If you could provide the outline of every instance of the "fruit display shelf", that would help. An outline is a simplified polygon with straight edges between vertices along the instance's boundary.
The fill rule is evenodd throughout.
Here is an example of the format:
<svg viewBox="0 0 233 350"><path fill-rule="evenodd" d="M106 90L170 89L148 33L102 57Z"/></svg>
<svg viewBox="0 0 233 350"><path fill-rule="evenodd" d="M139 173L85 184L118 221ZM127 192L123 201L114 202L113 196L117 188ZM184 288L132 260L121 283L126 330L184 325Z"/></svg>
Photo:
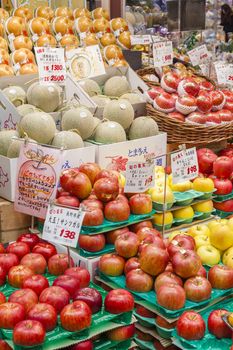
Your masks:
<svg viewBox="0 0 233 350"><path fill-rule="evenodd" d="M157 326L154 319L152 318L143 317L135 312L134 311L135 318L136 316L138 323L137 321L136 328L137 328L144 333L148 334L152 336L159 341L162 345L162 346L166 347L172 344L171 337L173 329L163 329L163 330L167 331L160 334L159 335L158 328L162 329L162 328Z"/></svg>
<svg viewBox="0 0 233 350"><path fill-rule="evenodd" d="M130 349L131 344L133 339L129 339L125 341L120 342L108 340L106 339L100 339L94 342L94 350L106 350L110 349L117 350L126 350Z"/></svg>
<svg viewBox="0 0 233 350"><path fill-rule="evenodd" d="M233 199L233 190L232 192L226 195L214 195L213 198L214 202L218 202L219 203L223 202L227 200Z"/></svg>

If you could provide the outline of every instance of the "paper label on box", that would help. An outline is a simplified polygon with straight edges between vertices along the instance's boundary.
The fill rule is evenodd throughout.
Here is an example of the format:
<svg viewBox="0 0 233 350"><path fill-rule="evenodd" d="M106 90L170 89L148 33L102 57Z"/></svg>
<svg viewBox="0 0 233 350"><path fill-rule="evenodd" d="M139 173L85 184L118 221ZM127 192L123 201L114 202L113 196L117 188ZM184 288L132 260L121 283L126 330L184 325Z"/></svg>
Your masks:
<svg viewBox="0 0 233 350"><path fill-rule="evenodd" d="M214 65L217 77L218 84L226 84L228 69L228 65L226 63L220 62L215 62Z"/></svg>
<svg viewBox="0 0 233 350"><path fill-rule="evenodd" d="M174 184L194 179L198 176L199 170L197 155L196 148L194 147L189 149L179 151L172 154L171 155L172 180Z"/></svg>
<svg viewBox="0 0 233 350"><path fill-rule="evenodd" d="M77 210L60 206L54 205L49 205L48 208L43 230L42 238L49 241L59 244L65 245L66 246L76 248L78 240L82 224L84 218L85 212L77 208Z"/></svg>
<svg viewBox="0 0 233 350"><path fill-rule="evenodd" d="M18 160L18 166L16 179L15 210L30 215L41 218L45 218L49 202L54 199L56 195L56 191L61 171L61 167L63 158L61 150L28 142L26 144L22 142L20 153Z"/></svg>
<svg viewBox="0 0 233 350"><path fill-rule="evenodd" d="M41 84L56 83L60 85L65 85L66 75L66 69L64 52L64 48L39 47L35 47L36 58L38 66L39 76L40 82Z"/></svg>
<svg viewBox="0 0 233 350"><path fill-rule="evenodd" d="M130 36L131 44L132 45L148 45L152 43L152 40L151 35L132 35Z"/></svg>
<svg viewBox="0 0 233 350"><path fill-rule="evenodd" d="M165 66L170 65L173 63L173 46L171 41L161 41L159 42L155 42L153 45L153 54L154 66L157 67L161 67Z"/></svg>
<svg viewBox="0 0 233 350"><path fill-rule="evenodd" d="M210 59L211 57L211 55L207 49L206 45L202 45L197 47L192 50L188 51L188 54L190 59L193 66L196 66L204 63Z"/></svg>
<svg viewBox="0 0 233 350"><path fill-rule="evenodd" d="M154 181L154 163L153 161L151 162L128 162L126 166L126 170L125 174L126 182L124 188L124 192L127 193L141 193L152 187L153 187Z"/></svg>

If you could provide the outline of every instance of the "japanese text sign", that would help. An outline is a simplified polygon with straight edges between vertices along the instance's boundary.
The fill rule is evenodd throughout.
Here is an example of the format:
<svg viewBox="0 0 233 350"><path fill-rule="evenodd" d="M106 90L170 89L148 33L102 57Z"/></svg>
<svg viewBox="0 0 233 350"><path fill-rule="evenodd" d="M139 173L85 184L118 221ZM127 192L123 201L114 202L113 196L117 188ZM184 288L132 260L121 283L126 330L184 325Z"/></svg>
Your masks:
<svg viewBox="0 0 233 350"><path fill-rule="evenodd" d="M132 35L130 36L131 44L132 45L148 45L152 43L152 40L151 35Z"/></svg>
<svg viewBox="0 0 233 350"><path fill-rule="evenodd" d="M226 84L228 69L228 65L226 63L220 62L215 62L214 65L217 77L218 84Z"/></svg>
<svg viewBox="0 0 233 350"><path fill-rule="evenodd" d="M36 58L38 66L40 83L43 84L47 84L52 82L61 85L65 85L66 75L66 69L64 52L64 48L39 47L35 47Z"/></svg>
<svg viewBox="0 0 233 350"><path fill-rule="evenodd" d="M85 212L81 210L77 210L60 206L53 205L49 205L44 225L42 238L55 243L64 245L70 247L76 247L78 240Z"/></svg>
<svg viewBox="0 0 233 350"><path fill-rule="evenodd" d="M174 184L179 183L185 181L191 180L197 177L198 175L199 170L197 156L196 149L195 147L186 150L182 150L175 153L171 154L171 162L172 174L173 182Z"/></svg>
<svg viewBox="0 0 233 350"><path fill-rule="evenodd" d="M226 83L230 85L233 85L233 64L228 64L227 71L226 79Z"/></svg>
<svg viewBox="0 0 233 350"><path fill-rule="evenodd" d="M202 45L197 47L192 50L188 51L188 54L190 59L193 66L196 66L204 63L209 60L211 56L207 49L206 45Z"/></svg>
<svg viewBox="0 0 233 350"><path fill-rule="evenodd" d="M125 172L126 180L124 191L126 193L128 192L133 193L144 192L149 188L153 187L154 181L154 162L128 162L126 165L126 174Z"/></svg>
<svg viewBox="0 0 233 350"><path fill-rule="evenodd" d="M173 62L173 46L171 41L162 41L158 42L155 42L153 45L153 54L154 66L157 67L162 67L167 65L171 65Z"/></svg>

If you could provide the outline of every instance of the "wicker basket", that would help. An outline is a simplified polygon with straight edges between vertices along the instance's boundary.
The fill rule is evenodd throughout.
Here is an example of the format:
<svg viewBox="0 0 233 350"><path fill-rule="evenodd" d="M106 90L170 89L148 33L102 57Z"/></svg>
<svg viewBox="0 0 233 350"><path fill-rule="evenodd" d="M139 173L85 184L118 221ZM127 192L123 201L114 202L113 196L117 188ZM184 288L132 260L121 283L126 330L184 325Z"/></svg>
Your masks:
<svg viewBox="0 0 233 350"><path fill-rule="evenodd" d="M151 116L157 123L160 131L167 133L168 143L185 144L193 145L204 144L209 144L214 142L218 142L229 139L232 139L233 135L233 122L222 124L216 126L212 126L196 125L185 122L180 122L170 117L163 113L156 111L152 105L147 104L147 115Z"/></svg>

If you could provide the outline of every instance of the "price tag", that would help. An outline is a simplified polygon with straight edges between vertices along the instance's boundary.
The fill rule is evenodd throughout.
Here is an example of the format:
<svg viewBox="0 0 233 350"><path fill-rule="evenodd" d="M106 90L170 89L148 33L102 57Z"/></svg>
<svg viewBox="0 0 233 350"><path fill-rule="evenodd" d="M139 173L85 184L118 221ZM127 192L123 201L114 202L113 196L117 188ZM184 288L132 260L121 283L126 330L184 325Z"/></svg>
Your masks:
<svg viewBox="0 0 233 350"><path fill-rule="evenodd" d="M84 211L53 205L49 205L48 208L43 230L42 238L49 241L71 247L76 247L78 240L83 220L85 213Z"/></svg>
<svg viewBox="0 0 233 350"><path fill-rule="evenodd" d="M185 181L191 180L197 177L198 175L199 170L197 157L196 148L194 148L196 147L185 150L179 151L171 155L171 162L172 174L173 182L174 184L179 183Z"/></svg>
<svg viewBox="0 0 233 350"><path fill-rule="evenodd" d="M144 192L148 189L152 187L153 187L154 181L154 162L148 163L149 162L145 162L141 161L143 162L127 162L126 167L126 171L125 175L126 179L126 183L124 189L125 193L129 192L130 193L137 193Z"/></svg>
<svg viewBox="0 0 233 350"><path fill-rule="evenodd" d="M172 64L173 62L173 46L171 41L163 41L165 42L160 41L153 44L153 54L154 66L157 67L161 67Z"/></svg>
<svg viewBox="0 0 233 350"><path fill-rule="evenodd" d="M227 68L226 83L230 85L233 85L233 64L229 64L228 63Z"/></svg>
<svg viewBox="0 0 233 350"><path fill-rule="evenodd" d="M152 40L151 35L132 35L130 36L131 44L132 45L148 45L152 43Z"/></svg>
<svg viewBox="0 0 233 350"><path fill-rule="evenodd" d="M191 49L188 53L190 59L193 66L196 66L204 63L210 59L211 55L208 51L206 45L202 45L198 47L197 47L192 50Z"/></svg>
<svg viewBox="0 0 233 350"><path fill-rule="evenodd" d="M40 83L44 84L53 82L61 85L65 85L66 73L66 69L64 53L64 48L39 47L35 47L36 58L38 66L39 73Z"/></svg>
<svg viewBox="0 0 233 350"><path fill-rule="evenodd" d="M215 62L214 64L217 77L218 84L226 84L227 80L228 69L228 65L224 63L220 62Z"/></svg>

